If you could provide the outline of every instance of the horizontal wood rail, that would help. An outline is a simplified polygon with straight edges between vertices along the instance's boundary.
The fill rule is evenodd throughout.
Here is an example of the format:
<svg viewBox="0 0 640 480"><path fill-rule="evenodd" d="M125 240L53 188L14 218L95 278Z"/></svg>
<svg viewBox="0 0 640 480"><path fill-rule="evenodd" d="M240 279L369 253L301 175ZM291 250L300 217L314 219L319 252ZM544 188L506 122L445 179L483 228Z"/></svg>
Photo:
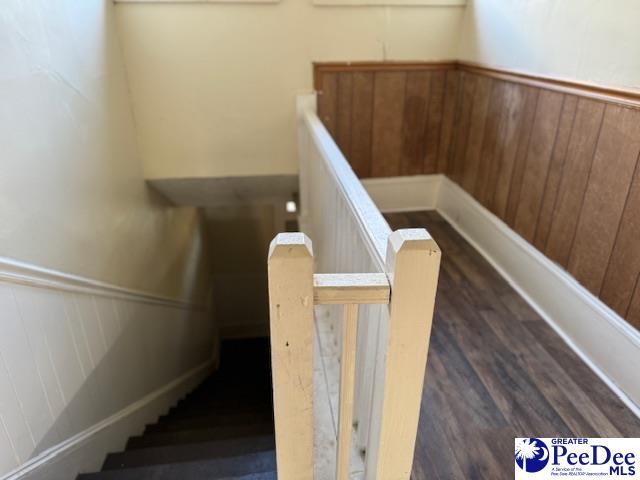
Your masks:
<svg viewBox="0 0 640 480"><path fill-rule="evenodd" d="M381 273L371 273L367 274L314 274L314 303L318 305L323 304L328 305L343 304L389 304L390 290L389 282L386 275Z"/></svg>

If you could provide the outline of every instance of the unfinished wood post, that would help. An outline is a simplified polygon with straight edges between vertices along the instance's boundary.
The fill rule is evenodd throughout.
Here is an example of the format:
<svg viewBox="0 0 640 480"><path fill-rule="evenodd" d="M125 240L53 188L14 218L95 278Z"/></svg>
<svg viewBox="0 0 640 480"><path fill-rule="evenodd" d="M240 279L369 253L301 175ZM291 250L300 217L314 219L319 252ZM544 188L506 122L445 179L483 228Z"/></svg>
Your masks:
<svg viewBox="0 0 640 480"><path fill-rule="evenodd" d="M353 429L353 405L355 381L355 366L358 304L345 304L342 322L342 352L340 361L341 367L339 398L337 451L336 468L336 480L348 480L351 454L351 440Z"/></svg>
<svg viewBox="0 0 640 480"><path fill-rule="evenodd" d="M380 346L386 349L386 360L380 370L376 370L376 382L381 382L383 390L379 398L381 414L372 420L369 445L374 450L367 452L367 479L384 480L409 480L412 467L429 342L431 330L441 254L437 245L424 229L406 229L397 231L390 235L387 250L387 272L391 285L390 317L386 328L385 343Z"/></svg>
<svg viewBox="0 0 640 480"><path fill-rule="evenodd" d="M314 266L311 242L303 233L281 233L276 236L270 246L268 263L271 346L277 467L278 480L312 480L314 471L313 458L314 439L313 394L313 337L314 327L313 274Z"/></svg>

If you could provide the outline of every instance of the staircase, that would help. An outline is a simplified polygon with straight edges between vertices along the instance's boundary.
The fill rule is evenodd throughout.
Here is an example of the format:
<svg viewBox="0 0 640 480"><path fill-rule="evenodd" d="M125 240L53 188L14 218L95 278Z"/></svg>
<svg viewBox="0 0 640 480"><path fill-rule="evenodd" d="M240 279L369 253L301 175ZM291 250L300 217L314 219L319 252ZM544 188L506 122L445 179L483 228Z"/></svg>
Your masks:
<svg viewBox="0 0 640 480"><path fill-rule="evenodd" d="M124 452L108 454L100 473L80 474L77 480L164 480L168 479L193 480L276 480L276 468L270 366L268 339L223 341L221 352L221 368L156 422L147 426L143 434L129 439Z"/></svg>

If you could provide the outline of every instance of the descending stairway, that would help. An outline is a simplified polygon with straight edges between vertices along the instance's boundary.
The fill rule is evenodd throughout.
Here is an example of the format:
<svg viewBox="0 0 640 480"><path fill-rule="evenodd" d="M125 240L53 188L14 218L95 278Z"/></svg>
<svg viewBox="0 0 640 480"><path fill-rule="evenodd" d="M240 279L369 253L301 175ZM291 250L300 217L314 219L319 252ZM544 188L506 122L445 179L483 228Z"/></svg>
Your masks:
<svg viewBox="0 0 640 480"><path fill-rule="evenodd" d="M143 435L130 438L124 452L108 454L100 473L81 474L78 480L165 480L169 479L192 480L276 480L275 446L273 424L268 339L224 341L222 345L220 369L155 423L146 427Z"/></svg>

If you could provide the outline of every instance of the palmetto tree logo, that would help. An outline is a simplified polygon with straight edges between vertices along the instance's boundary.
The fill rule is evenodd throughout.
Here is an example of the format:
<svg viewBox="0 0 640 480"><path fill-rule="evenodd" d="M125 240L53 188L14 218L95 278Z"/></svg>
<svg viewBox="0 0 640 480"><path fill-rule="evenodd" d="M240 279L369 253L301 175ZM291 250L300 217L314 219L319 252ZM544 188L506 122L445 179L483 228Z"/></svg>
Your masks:
<svg viewBox="0 0 640 480"><path fill-rule="evenodd" d="M515 460L517 465L525 472L537 472L541 470L547 465L549 458L549 451L545 443L536 438L520 438L515 440Z"/></svg>

